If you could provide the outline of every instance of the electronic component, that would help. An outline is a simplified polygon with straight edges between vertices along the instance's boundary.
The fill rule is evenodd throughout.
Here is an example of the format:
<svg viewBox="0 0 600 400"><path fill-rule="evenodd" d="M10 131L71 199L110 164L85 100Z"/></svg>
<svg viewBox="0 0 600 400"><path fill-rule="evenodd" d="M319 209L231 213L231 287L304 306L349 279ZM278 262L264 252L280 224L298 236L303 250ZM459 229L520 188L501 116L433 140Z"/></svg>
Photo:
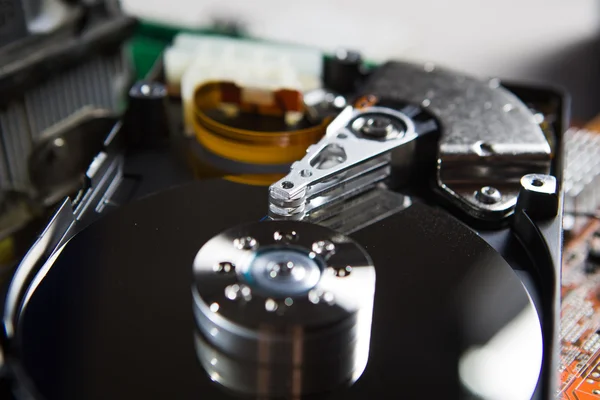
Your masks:
<svg viewBox="0 0 600 400"><path fill-rule="evenodd" d="M558 397L563 400L586 399L593 399L600 398L600 333L600 268L598 268L598 231L600 223L595 221L586 228L578 238L568 242L566 246L562 274L561 337L562 342L560 371L561 375L561 384Z"/></svg>
<svg viewBox="0 0 600 400"><path fill-rule="evenodd" d="M208 84L198 87L194 95L193 124L197 140L208 150L222 157L253 164L289 164L303 155L307 147L318 140L323 135L327 121L326 119L313 123L305 119L302 95L294 91L278 91L273 94L277 107L266 106L271 110L260 111L250 105L247 111L236 112L232 115L222 109L224 102L231 104L239 91L237 87L221 83L222 84ZM284 121L283 114L292 108L299 111L302 118L291 125Z"/></svg>
<svg viewBox="0 0 600 400"><path fill-rule="evenodd" d="M164 53L165 74L169 90L173 95L181 94L184 112L185 132L196 137L198 144L190 144L190 158L196 166L197 176L205 176L216 168L232 179L267 185L280 177L288 168L291 163L302 156L307 146L317 141L323 134L330 115L307 115L304 99L304 93L320 86L320 74L322 66L322 55L318 50L238 39L187 34L181 34L176 36L171 46ZM245 177L234 176L233 171L245 171Z"/></svg>
<svg viewBox="0 0 600 400"><path fill-rule="evenodd" d="M293 125L285 119L286 103L275 109L251 107L240 94L249 87L224 80L195 82L192 102L193 136L185 135L185 126L169 132L169 140L155 141L150 149L139 145L145 138L159 138L171 127L164 121L182 110L178 98L169 99L162 83L142 81L131 90L132 106L124 121L108 132L103 147L86 172L86 182L76 197L66 199L21 263L9 288L4 313L9 373L18 395L49 400L68 398L199 397L230 400L239 396L344 399L384 398L400 386L404 397L419 398L431 382L431 365L436 366L435 388L446 398L535 399L555 396L558 345L557 290L561 253L561 176L560 119L545 134L526 102L543 98L543 90L519 98L504 87L431 65L390 62L373 70L360 91L341 98L329 88L295 91L310 98L304 118ZM180 168L175 150L200 154L210 172ZM159 122L138 120L149 111ZM318 139L316 131L327 126L325 137ZM249 175L264 177L257 186ZM272 180L276 166L280 181Z"/></svg>
<svg viewBox="0 0 600 400"><path fill-rule="evenodd" d="M393 98L415 105L446 124L438 149L438 165L436 178L439 189L449 200L469 215L490 220L500 220L511 214L516 202L522 176L531 173L549 174L552 151L551 146L529 108L495 79L487 82L466 76L459 75L429 63L414 65L406 63L388 63L373 73L363 90L376 96L393 91ZM487 186L497 190L501 196L488 198L479 194ZM494 143L500 137L506 138L502 143ZM422 121L431 125L429 120Z"/></svg>
<svg viewBox="0 0 600 400"><path fill-rule="evenodd" d="M600 205L600 195L598 191L600 180L600 134L580 129L570 129L565 135L565 148L567 164L565 170L565 230L579 232L586 224L588 220L587 215L594 215Z"/></svg>
<svg viewBox="0 0 600 400"><path fill-rule="evenodd" d="M355 51L339 49L330 57L325 60L323 72L323 84L327 89L340 94L349 94L355 92L363 78L364 66L361 54Z"/></svg>
<svg viewBox="0 0 600 400"><path fill-rule="evenodd" d="M280 90L295 91L300 97L302 92L319 87L322 64L322 55L319 51L307 48L279 45L229 38L180 34L174 40L172 46L165 51L164 60L166 77L170 90L181 95L184 106L184 117L187 133L192 134L194 101L198 87L208 83L224 83L235 86L244 102L268 106L275 103L274 92ZM301 110L297 108L287 110L287 119L292 123L298 120Z"/></svg>
<svg viewBox="0 0 600 400"><path fill-rule="evenodd" d="M403 147L420 136L440 130L438 119L443 119L446 126L440 138L437 178L439 191L460 209L475 217L490 220L500 220L512 214L521 185L520 178L527 173L548 173L550 168L551 148L533 115L519 100L503 88L489 85L471 78L459 78L454 74L429 65L421 67L405 63L388 63L375 72L363 90L374 93L366 105L357 104L355 108L349 107L329 126L327 136L315 146L310 148L306 157L294 166L293 172L271 188L272 210L275 214L290 216L304 213L307 204L322 204L311 200L323 190L326 194L336 186L346 186L346 190L353 192L370 188L362 185L367 173L374 176L365 180L371 185L389 177L394 164L399 166L406 154L394 157ZM320 183L342 173L346 176L329 184ZM394 93L392 98L378 99L378 94ZM468 93L460 102L454 93ZM410 85L398 78L410 76ZM320 160L340 160L320 165ZM352 177L357 178L356 183L345 185ZM467 114L472 117L462 119L455 116ZM493 143L507 137L506 143ZM505 119L505 124L492 122ZM519 134L514 133L517 125Z"/></svg>
<svg viewBox="0 0 600 400"><path fill-rule="evenodd" d="M3 211L0 217L0 238L4 238L25 227L66 195L65 190L75 188L76 193L85 174L85 170L95 155L101 150L103 139L94 141L92 133L85 143L73 136L75 132L82 133L81 125L97 117L101 131L104 117L116 118L123 110L125 95L130 85L132 67L122 45L133 32L135 21L99 4L85 8L81 5L69 5L62 1L50 0L42 6L40 1L25 2L28 32L26 36L0 48L0 85L3 95L0 101L0 198ZM80 168L76 173L70 169L75 165ZM56 146L48 145L55 140Z"/></svg>
<svg viewBox="0 0 600 400"><path fill-rule="evenodd" d="M566 134L565 207L564 227L567 232L562 277L562 321L561 338L562 342L561 385L559 395L560 399L600 399L600 363L600 337L598 333L600 326L600 304L598 296L600 292L600 257L599 224L597 220L598 203L597 192L597 154L600 149L597 133L590 130L580 129L571 129Z"/></svg>

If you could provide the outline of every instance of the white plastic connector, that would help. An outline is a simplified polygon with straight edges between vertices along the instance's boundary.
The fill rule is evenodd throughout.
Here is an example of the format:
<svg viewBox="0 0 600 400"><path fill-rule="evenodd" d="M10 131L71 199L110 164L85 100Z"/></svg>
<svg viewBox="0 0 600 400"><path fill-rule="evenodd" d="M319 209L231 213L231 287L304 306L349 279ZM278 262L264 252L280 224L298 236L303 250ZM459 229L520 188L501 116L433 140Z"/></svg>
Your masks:
<svg viewBox="0 0 600 400"><path fill-rule="evenodd" d="M164 52L165 74L170 91L176 91L179 87L184 107L185 132L189 134L194 133L191 122L193 94L197 87L205 83L221 81L231 82L244 89L242 95L244 100L258 104L269 104L272 100L272 92L283 89L305 92L320 87L320 78L322 67L322 53L318 50L310 48L269 43L256 42L242 39L186 34L181 34L175 37L173 45ZM294 115L286 115L286 119L294 119Z"/></svg>

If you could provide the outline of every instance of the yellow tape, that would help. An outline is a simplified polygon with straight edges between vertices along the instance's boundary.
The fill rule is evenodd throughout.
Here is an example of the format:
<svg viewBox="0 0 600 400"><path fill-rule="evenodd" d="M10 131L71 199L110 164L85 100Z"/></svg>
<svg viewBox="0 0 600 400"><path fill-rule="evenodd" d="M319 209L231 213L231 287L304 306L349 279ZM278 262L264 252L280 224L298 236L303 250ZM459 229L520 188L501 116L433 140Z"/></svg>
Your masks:
<svg viewBox="0 0 600 400"><path fill-rule="evenodd" d="M242 129L229 126L216 121L205 114L204 110L213 109L219 106L219 85L213 82L200 86L196 91L194 98L195 104L194 117L192 122L197 140L207 149L213 153L222 157L244 163L268 165L291 163L302 158L308 146L316 142L322 137L329 122L324 120L320 125L293 131L263 132Z"/></svg>

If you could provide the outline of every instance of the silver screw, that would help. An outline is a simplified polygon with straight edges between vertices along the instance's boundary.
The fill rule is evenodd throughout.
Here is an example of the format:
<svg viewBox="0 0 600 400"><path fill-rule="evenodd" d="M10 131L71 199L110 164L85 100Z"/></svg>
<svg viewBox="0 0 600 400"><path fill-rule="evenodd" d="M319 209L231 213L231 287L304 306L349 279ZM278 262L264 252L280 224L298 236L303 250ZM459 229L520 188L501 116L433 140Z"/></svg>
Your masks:
<svg viewBox="0 0 600 400"><path fill-rule="evenodd" d="M308 296L309 301L314 304L318 304L319 303L321 299L322 294L323 293L318 291L313 289L314 290L309 291Z"/></svg>
<svg viewBox="0 0 600 400"><path fill-rule="evenodd" d="M321 302L325 302L326 304L333 305L335 302L335 296L330 292L324 292L320 290L318 290L312 289L308 294L309 301L314 304L318 304Z"/></svg>
<svg viewBox="0 0 600 400"><path fill-rule="evenodd" d="M335 251L335 245L331 242L327 240L322 240L324 241L319 241L312 244L312 251L320 255L330 255L334 253Z"/></svg>
<svg viewBox="0 0 600 400"><path fill-rule="evenodd" d="M238 297L240 293L240 286L237 284L233 284L235 285L230 285L225 288L225 296L230 300L236 300Z"/></svg>
<svg viewBox="0 0 600 400"><path fill-rule="evenodd" d="M223 274L230 273L235 271L235 266L233 263L229 262L221 262L213 266L213 271L219 273Z"/></svg>
<svg viewBox="0 0 600 400"><path fill-rule="evenodd" d="M266 311L271 312L273 312L277 310L278 306L277 302L274 300L270 298L268 299L267 299L265 303L265 307Z"/></svg>
<svg viewBox="0 0 600 400"><path fill-rule="evenodd" d="M398 121L391 117L380 114L367 114L358 117L352 122L351 127L352 131L356 132L362 135L378 139L392 139L404 136L406 128L401 121Z"/></svg>
<svg viewBox="0 0 600 400"><path fill-rule="evenodd" d="M394 130L394 126L392 122L389 118L381 116L374 116L366 119L360 130L364 135L380 138L386 137L389 134Z"/></svg>
<svg viewBox="0 0 600 400"><path fill-rule="evenodd" d="M333 269L333 272L336 277L345 277L351 274L352 270L352 268L351 266L347 266L344 268Z"/></svg>
<svg viewBox="0 0 600 400"><path fill-rule="evenodd" d="M298 235L296 231L278 231L274 233L274 240L278 241L291 242L298 240Z"/></svg>
<svg viewBox="0 0 600 400"><path fill-rule="evenodd" d="M162 84L158 82L139 82L132 86L129 93L131 97L142 99L150 98L151 99L157 99L165 97L167 95L167 91L166 87Z"/></svg>
<svg viewBox="0 0 600 400"><path fill-rule="evenodd" d="M257 247L258 246L258 242L253 238L249 236L241 238L238 238L234 240L234 246L239 249L242 250L251 250Z"/></svg>
<svg viewBox="0 0 600 400"><path fill-rule="evenodd" d="M252 298L252 292L249 286L245 285L241 285L241 289L240 292L243 300L248 301L250 301Z"/></svg>
<svg viewBox="0 0 600 400"><path fill-rule="evenodd" d="M225 290L225 296L230 300L236 300L238 299L248 301L252 300L251 289L246 285L242 285L234 284L226 287Z"/></svg>
<svg viewBox="0 0 600 400"><path fill-rule="evenodd" d="M489 186L485 186L475 193L475 198L480 202L484 204L490 205L498 203L502 198L501 192L497 189Z"/></svg>

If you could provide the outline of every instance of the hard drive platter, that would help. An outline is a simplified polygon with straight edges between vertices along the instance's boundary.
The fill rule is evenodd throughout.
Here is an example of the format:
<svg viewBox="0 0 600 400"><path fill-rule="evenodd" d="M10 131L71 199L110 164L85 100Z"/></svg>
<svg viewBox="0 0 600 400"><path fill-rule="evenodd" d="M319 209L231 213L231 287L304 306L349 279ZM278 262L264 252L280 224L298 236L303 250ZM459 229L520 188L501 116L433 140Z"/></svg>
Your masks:
<svg viewBox="0 0 600 400"><path fill-rule="evenodd" d="M67 120L39 142L43 160L31 162L32 195L44 214L39 216L40 235L19 245L24 249L6 290L0 346L0 395L20 400L111 399L405 399L548 400L558 395L558 372L587 381L578 371L596 364L594 342L576 342L583 331L577 323L582 305L571 298L571 326L559 326L564 161L562 135L568 122L568 102L559 91L471 77L431 64L391 60L376 66L350 50L326 56L320 50L191 33L178 35L146 78L130 87L125 115L94 113ZM589 299L594 290L572 285L572 291ZM584 280L574 260L569 269L576 280ZM559 343L565 336L574 340L559 354ZM83 132L94 133L93 144L79 139ZM576 248L578 257L585 260L584 249ZM595 329L590 321L586 336Z"/></svg>
<svg viewBox="0 0 600 400"><path fill-rule="evenodd" d="M265 189L219 180L192 183L142 199L102 218L71 239L57 252L51 268L44 267L24 297L15 328L21 391L48 399L210 398L223 399L267 397L340 399L437 397L444 398L506 398L505 380L512 379L514 399L531 397L538 381L542 359L542 335L537 311L519 278L502 257L475 233L449 214L416 200L379 222L334 240L354 242L363 258L349 275L330 278L342 283L371 260L376 272L371 324L350 334L328 329L339 320L332 315L344 307L333 298L318 304L329 332L338 332L341 344L331 338L311 347L308 343L321 333L298 309L311 305L306 289L291 294L277 304L283 311L272 315L289 322L298 335L288 345L280 343L280 353L260 356L268 337L269 315L265 317L256 353L226 352L207 338L212 330L198 325L192 281L195 259L205 243L242 222L243 238L259 229L258 242L281 232L294 232L302 249L307 242L328 240L329 229L303 222L287 221L263 221ZM331 362L332 355L346 354L362 335L370 336L366 367L362 373L346 365L343 374L322 382L310 369ZM252 287L252 299L239 301L222 297L221 311L211 303L209 311L218 316L227 306L235 317L242 310L268 311L268 301ZM249 395L245 381L271 380L258 395ZM210 281L215 289L204 288L206 297L222 295L216 269ZM236 243L223 240L224 263L235 257ZM369 280L361 280L356 288L368 291ZM228 193L214 201L206 201L206 195ZM296 356L283 354L290 345Z"/></svg>

